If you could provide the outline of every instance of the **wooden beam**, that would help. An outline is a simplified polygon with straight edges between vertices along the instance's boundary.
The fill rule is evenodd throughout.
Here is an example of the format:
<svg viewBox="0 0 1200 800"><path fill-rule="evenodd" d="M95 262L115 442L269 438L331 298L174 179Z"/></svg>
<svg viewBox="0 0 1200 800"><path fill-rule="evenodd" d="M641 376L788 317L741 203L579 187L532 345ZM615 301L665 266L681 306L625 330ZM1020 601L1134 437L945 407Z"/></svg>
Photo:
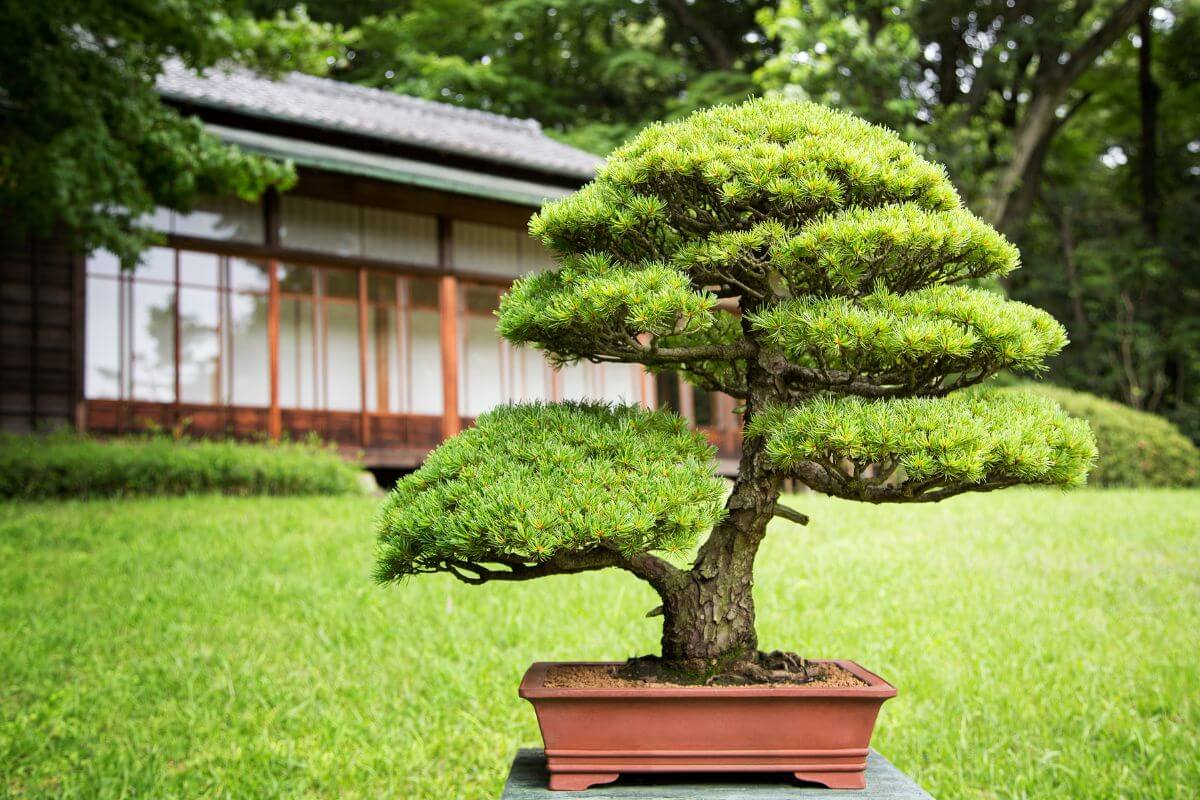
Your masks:
<svg viewBox="0 0 1200 800"><path fill-rule="evenodd" d="M368 409L368 326L367 283L368 277L366 269L358 269L357 274L358 337L359 343L360 398L360 441L363 446L370 445L370 421Z"/></svg>
<svg viewBox="0 0 1200 800"><path fill-rule="evenodd" d="M282 422L280 407L280 291L278 271L279 266L277 261L271 259L268 263L269 286L268 305L269 384L269 404L268 431L270 438L277 440L281 435Z"/></svg>
<svg viewBox="0 0 1200 800"><path fill-rule="evenodd" d="M452 244L450 236L450 221L444 216L438 218L438 264L444 271L439 283L440 338L442 362L443 402L442 434L444 439L455 435L461 430L461 420L459 414L458 381L459 373L458 344L458 278L450 272L452 265Z"/></svg>

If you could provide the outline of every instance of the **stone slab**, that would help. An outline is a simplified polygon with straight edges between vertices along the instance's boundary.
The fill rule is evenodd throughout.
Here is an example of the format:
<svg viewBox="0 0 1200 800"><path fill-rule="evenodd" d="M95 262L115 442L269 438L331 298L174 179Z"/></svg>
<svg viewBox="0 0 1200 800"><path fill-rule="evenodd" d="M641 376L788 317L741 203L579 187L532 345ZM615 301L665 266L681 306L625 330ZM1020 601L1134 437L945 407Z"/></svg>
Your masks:
<svg viewBox="0 0 1200 800"><path fill-rule="evenodd" d="M544 755L542 749L524 748L517 752L501 800L673 800L860 800L933 800L931 796L874 750L870 750L866 775L867 787L862 790L832 790L824 787L799 785L789 774L764 773L663 775L625 774L615 783L593 787L583 791L549 791Z"/></svg>

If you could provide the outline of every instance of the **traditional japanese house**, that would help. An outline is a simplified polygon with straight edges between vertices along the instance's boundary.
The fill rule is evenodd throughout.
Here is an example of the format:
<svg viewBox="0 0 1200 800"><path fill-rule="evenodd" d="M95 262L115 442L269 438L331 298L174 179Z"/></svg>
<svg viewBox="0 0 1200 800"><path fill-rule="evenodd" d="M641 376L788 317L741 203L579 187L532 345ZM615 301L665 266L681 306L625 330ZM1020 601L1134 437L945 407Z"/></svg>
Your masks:
<svg viewBox="0 0 1200 800"><path fill-rule="evenodd" d="M113 255L100 251L84 257L57 241L5 241L0 255L3 350L0 422L5 430L27 430L57 422L104 435L159 426L201 435L322 437L360 455L370 467L397 469L414 467L432 447L499 402L582 397L674 407L708 432L725 460L735 456L739 441L732 399L695 390L671 376L653 377L635 366L582 364L555 371L536 350L511 347L496 336L494 314L500 296L515 277L553 264L546 250L526 234L527 219L545 199L565 196L590 178L600 159L547 137L536 123L296 74L274 81L240 70L196 74L172 65L158 84L162 97L225 141L248 150L294 161L300 178L293 190L252 203L214 197L190 214L161 209L150 222L166 236L133 272L121 272Z"/></svg>

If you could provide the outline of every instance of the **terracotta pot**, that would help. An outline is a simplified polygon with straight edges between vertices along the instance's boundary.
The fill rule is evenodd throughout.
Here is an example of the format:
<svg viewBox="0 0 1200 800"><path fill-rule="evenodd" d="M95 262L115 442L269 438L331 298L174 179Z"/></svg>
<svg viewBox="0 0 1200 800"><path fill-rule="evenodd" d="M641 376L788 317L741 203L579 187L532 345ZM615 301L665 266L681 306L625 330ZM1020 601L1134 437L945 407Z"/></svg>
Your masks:
<svg viewBox="0 0 1200 800"><path fill-rule="evenodd" d="M554 688L543 685L549 669L561 664L544 662L532 664L520 685L520 696L533 703L544 741L551 790L579 790L615 780L623 773L728 772L791 772L799 779L841 789L864 789L869 741L882 703L897 694L895 687L851 661L833 661L868 683L856 688L813 688L801 686L685 686L665 688Z"/></svg>

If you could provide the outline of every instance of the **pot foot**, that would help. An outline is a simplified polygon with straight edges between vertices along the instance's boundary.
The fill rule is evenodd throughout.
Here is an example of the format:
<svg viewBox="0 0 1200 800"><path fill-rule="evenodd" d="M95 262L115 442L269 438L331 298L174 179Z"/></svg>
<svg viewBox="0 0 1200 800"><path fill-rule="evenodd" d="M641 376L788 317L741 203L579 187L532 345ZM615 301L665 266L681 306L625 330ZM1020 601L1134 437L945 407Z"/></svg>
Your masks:
<svg viewBox="0 0 1200 800"><path fill-rule="evenodd" d="M595 785L610 783L618 779L620 773L551 773L549 781L549 788L556 791L569 790L580 791Z"/></svg>
<svg viewBox="0 0 1200 800"><path fill-rule="evenodd" d="M821 784L830 789L866 789L865 772L795 772L794 775L798 780Z"/></svg>

